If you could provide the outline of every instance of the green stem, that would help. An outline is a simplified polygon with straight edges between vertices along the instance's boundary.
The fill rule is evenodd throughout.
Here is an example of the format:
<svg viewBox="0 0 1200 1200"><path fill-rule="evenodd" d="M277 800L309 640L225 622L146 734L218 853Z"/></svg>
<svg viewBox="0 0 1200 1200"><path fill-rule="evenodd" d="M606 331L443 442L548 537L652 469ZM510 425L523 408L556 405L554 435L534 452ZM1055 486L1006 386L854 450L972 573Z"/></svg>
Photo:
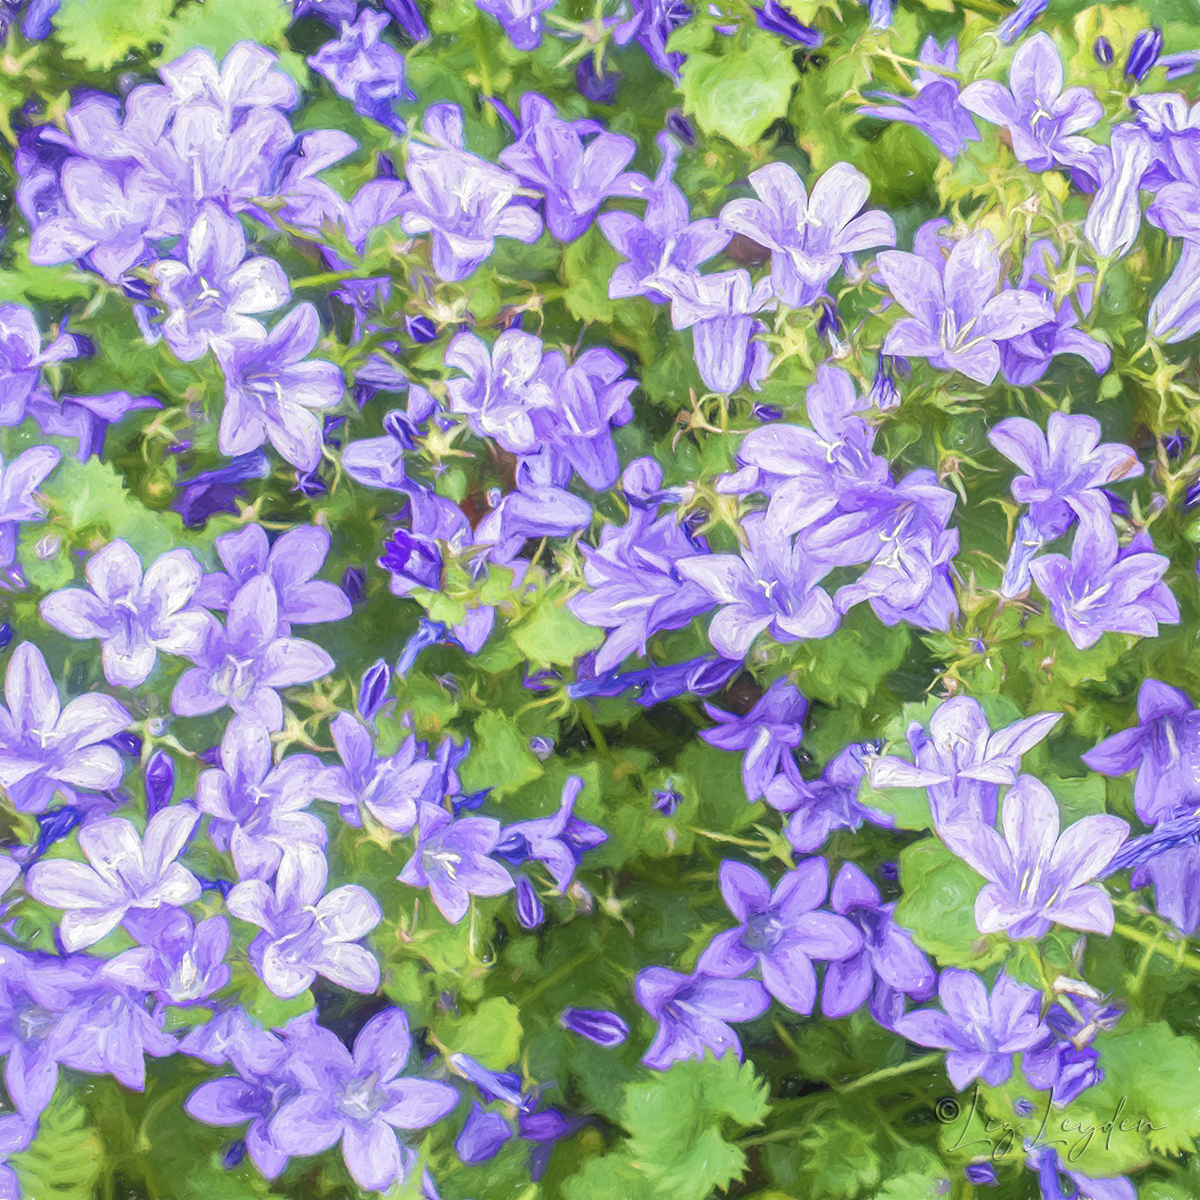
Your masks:
<svg viewBox="0 0 1200 1200"><path fill-rule="evenodd" d="M1193 971L1200 972L1200 956L1190 953L1179 954L1164 947L1158 937L1131 926L1116 924L1114 928L1114 933L1138 944L1151 948L1171 962L1184 966Z"/></svg>
<svg viewBox="0 0 1200 1200"><path fill-rule="evenodd" d="M912 1072L929 1068L941 1063L944 1057L943 1052L935 1052L893 1067L881 1069L844 1085L832 1085L834 1090L840 1093L846 1093L870 1086L878 1082Z"/></svg>

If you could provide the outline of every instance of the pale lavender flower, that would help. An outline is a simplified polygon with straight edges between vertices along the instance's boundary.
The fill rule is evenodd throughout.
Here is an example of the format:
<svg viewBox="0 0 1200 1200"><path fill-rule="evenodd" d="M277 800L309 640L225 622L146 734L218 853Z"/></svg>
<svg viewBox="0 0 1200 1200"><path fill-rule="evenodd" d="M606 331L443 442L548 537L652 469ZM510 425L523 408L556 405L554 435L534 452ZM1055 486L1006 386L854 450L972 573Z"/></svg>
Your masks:
<svg viewBox="0 0 1200 1200"><path fill-rule="evenodd" d="M246 239L240 223L216 204L204 205L186 237L186 260L160 259L152 268L159 296L168 311L161 327L163 336L179 359L189 362L201 358L215 342L239 335L253 337L262 329L252 316L276 310L290 299L290 288L284 271L272 258L262 255L247 257Z"/></svg>
<svg viewBox="0 0 1200 1200"><path fill-rule="evenodd" d="M796 308L813 304L825 291L826 287L847 256L863 250L895 244L895 228L890 218L882 212L861 213L871 187L865 176L847 162L834 163L815 183L810 198L796 170L782 163L774 163L752 172L748 180L760 199L733 200L724 206L719 220L724 227L772 250L772 287L780 302Z"/></svg>
<svg viewBox="0 0 1200 1200"><path fill-rule="evenodd" d="M261 927L249 949L250 962L273 995L289 1000L307 989L319 974L339 986L362 993L374 992L379 986L380 967L372 953L357 943L383 919L378 903L365 888L350 883L324 894L328 871L323 854L313 862L290 856L283 857L273 888L261 880L243 880L229 892L225 904L235 917Z"/></svg>
<svg viewBox="0 0 1200 1200"><path fill-rule="evenodd" d="M1055 621L1081 650L1090 647L1107 631L1147 637L1156 637L1159 623L1174 624L1180 620L1179 606L1168 585L1162 580L1170 559L1155 553L1148 534L1140 533L1124 548L1119 547L1109 513L1087 509L1081 513L1070 560L1061 555L1046 555L1031 562L1029 571L1048 601Z"/></svg>
<svg viewBox="0 0 1200 1200"><path fill-rule="evenodd" d="M345 392L342 373L334 363L307 358L319 341L320 329L316 308L307 303L298 305L270 331L233 335L214 346L226 382L225 401L217 442L222 453L233 457L250 452L269 439L285 460L302 470L311 471L319 466L323 436L319 412L337 405Z"/></svg>
<svg viewBox="0 0 1200 1200"><path fill-rule="evenodd" d="M998 27L996 31L997 37L1003 42L1009 42L1021 36L1034 21L1038 19L1047 8L1050 0L1019 0L1015 9Z"/></svg>
<svg viewBox="0 0 1200 1200"><path fill-rule="evenodd" d="M400 1076L413 1050L406 1016L400 1009L391 1008L371 1018L356 1037L352 1053L331 1031L313 1024L299 1044L290 1064L301 1093L283 1103L270 1125L272 1138L286 1154L318 1155L340 1141L346 1165L357 1185L369 1191L386 1190L406 1174L401 1145L394 1130L421 1130L448 1115L458 1103L459 1091L447 1083Z"/></svg>
<svg viewBox="0 0 1200 1200"><path fill-rule="evenodd" d="M518 455L537 450L538 442L533 416L535 409L554 411L555 401L542 372L544 353L541 338L510 328L500 334L489 349L475 334L463 333L455 337L445 352L445 365L463 373L463 377L452 378L447 383L451 412L467 414L473 431L479 436L493 438L503 449Z"/></svg>
<svg viewBox="0 0 1200 1200"><path fill-rule="evenodd" d="M573 815L574 804L583 788L583 779L573 775L568 777L563 787L558 811L547 817L519 822L504 827L492 853L513 865L534 861L541 862L551 875L559 893L565 893L585 852L603 843L609 837L603 830Z"/></svg>
<svg viewBox="0 0 1200 1200"><path fill-rule="evenodd" d="M41 652L32 643L24 642L12 652L4 679L7 710L0 707L0 783L18 812L43 813L56 791L62 794L69 805L77 802L77 789L104 793L119 786L124 769L119 753L106 742L131 724L130 713L112 697L91 693L71 701L64 708Z"/></svg>
<svg viewBox="0 0 1200 1200"><path fill-rule="evenodd" d="M619 25L613 31L614 42L624 47L631 40L636 40L643 48L654 67L664 75L676 81L684 56L679 52L666 53L666 43L673 31L690 20L693 14L692 9L684 0L632 0L633 13L630 19Z"/></svg>
<svg viewBox="0 0 1200 1200"><path fill-rule="evenodd" d="M1001 816L1003 837L988 825L965 822L942 826L940 832L947 845L989 881L976 898L975 921L980 933L1006 932L1013 939L1041 938L1053 924L1110 936L1113 926L1112 902L1102 885L1092 882L1109 864L1128 836L1128 824L1115 817L1103 814L1084 817L1059 834L1060 818L1057 803L1048 789L1032 776L1022 775L1004 797Z"/></svg>
<svg viewBox="0 0 1200 1200"><path fill-rule="evenodd" d="M764 514L751 514L741 522L747 544L741 556L725 554L696 556L678 561L678 572L703 586L721 606L710 624L709 637L715 649L726 658L742 658L758 634L767 629L781 643L827 636L837 627L839 617L829 596L817 583L828 568L816 566L802 548L780 532Z"/></svg>
<svg viewBox="0 0 1200 1200"><path fill-rule="evenodd" d="M940 370L959 371L983 385L992 382L1000 367L999 343L1055 320L1055 312L1043 298L1022 289L1008 289L995 294L1002 270L991 233L980 230L956 244L945 262L938 253L928 256L890 251L878 255L879 271L893 295L910 316L896 323L886 337L883 350L887 354L924 358Z"/></svg>
<svg viewBox="0 0 1200 1200"><path fill-rule="evenodd" d="M1200 329L1200 242L1190 239L1183 241L1179 259L1169 278L1156 294L1151 304L1147 321L1148 330L1152 336L1171 345L1192 338Z"/></svg>
<svg viewBox="0 0 1200 1200"><path fill-rule="evenodd" d="M239 879L270 879L284 856L294 855L309 865L322 855L328 835L319 818L303 810L323 793L319 785L326 770L313 755L292 755L273 766L270 731L251 716L235 716L227 725L220 746L220 767L200 773L197 783L197 807L211 818L207 831L219 849L230 851Z"/></svg>
<svg viewBox="0 0 1200 1200"><path fill-rule="evenodd" d="M17 304L2 304L0 308L0 425L18 425L26 414L27 406L40 385L43 366L78 357L80 349L77 339L70 334L60 333L44 348L36 319L29 309Z"/></svg>
<svg viewBox="0 0 1200 1200"><path fill-rule="evenodd" d="M964 108L1009 131L1015 155L1033 171L1049 171L1060 161L1070 162L1087 140L1074 136L1095 126L1103 117L1103 107L1088 87L1073 87L1063 91L1064 73L1059 51L1049 34L1040 32L1022 43L1014 55L1009 70L1009 89L992 80L977 80L963 89L960 100Z"/></svg>
<svg viewBox="0 0 1200 1200"><path fill-rule="evenodd" d="M730 752L743 751L742 776L747 799L752 802L761 798L780 768L781 760L788 759L803 739L803 726L807 711L807 700L785 679L777 679L743 717L705 704L706 713L719 724L699 735L709 744Z"/></svg>
<svg viewBox="0 0 1200 1200"><path fill-rule="evenodd" d="M67 588L52 593L42 601L38 611L46 623L73 639L101 639L101 658L108 683L129 688L142 684L152 672L159 652L189 656L196 652L207 634L213 618L193 602L201 577L201 567L189 550L172 550L158 557L144 572L137 552L125 541L115 540L90 557L84 570L91 589Z"/></svg>
<svg viewBox="0 0 1200 1200"><path fill-rule="evenodd" d="M804 854L812 854L820 850L832 832L841 829L857 830L864 820L885 827L895 824L891 817L858 803L856 798L864 772L864 747L851 743L829 762L819 778L806 782L792 754L783 754L780 772L766 786L764 797L768 804L787 815L786 836L794 849Z"/></svg>
<svg viewBox="0 0 1200 1200"><path fill-rule="evenodd" d="M516 199L519 182L514 175L463 149L462 112L455 104L432 105L425 113L424 130L436 144L410 143L407 176L411 189L403 201L402 229L408 234L432 233L432 266L439 278L451 282L467 278L491 253L497 236L514 237L529 244L537 240L543 225L534 209Z"/></svg>
<svg viewBox="0 0 1200 1200"><path fill-rule="evenodd" d="M228 984L231 970L224 962L229 943L228 920L222 916L209 917L195 925L185 913L178 912L170 928L155 937L152 943L126 951L109 962L105 969L107 977L141 991L155 994L163 1004L189 1006L201 1003Z"/></svg>
<svg viewBox="0 0 1200 1200"><path fill-rule="evenodd" d="M1043 1039L1046 1031L1038 1016L1040 993L1001 974L989 995L983 980L969 971L948 968L940 975L938 991L944 1012L924 1008L897 1018L894 1030L917 1044L947 1050L946 1069L953 1086L960 1091L978 1077L994 1087L1004 1083L1011 1075L1013 1054L1027 1050Z"/></svg>
<svg viewBox="0 0 1200 1200"><path fill-rule="evenodd" d="M340 37L323 45L317 54L309 57L308 62L313 69L328 79L338 94L352 101L356 111L379 122L396 134L402 134L406 128L405 122L394 112L393 101L413 98L405 84L405 59L399 52L380 37L390 22L389 15L367 9L354 20L352 16L342 22Z"/></svg>
<svg viewBox="0 0 1200 1200"><path fill-rule="evenodd" d="M1100 259L1118 259L1130 250L1140 231L1141 217L1138 192L1154 159L1155 147L1151 138L1138 124L1114 127L1108 152L1095 157L1094 164L1100 182L1083 226L1085 240Z"/></svg>
<svg viewBox="0 0 1200 1200"><path fill-rule="evenodd" d="M470 817L456 819L439 805L423 803L418 806L418 838L413 854L397 879L411 887L427 887L434 903L447 921L455 925L466 916L472 896L498 896L512 889L515 883L507 870L488 856L497 849L501 833L500 823L492 818Z"/></svg>
<svg viewBox="0 0 1200 1200"><path fill-rule="evenodd" d="M56 448L48 446L34 446L25 450L7 465L0 457L0 567L8 566L15 560L17 531L21 522L43 520L45 512L35 494L36 490L61 461L61 454Z"/></svg>
<svg viewBox="0 0 1200 1200"><path fill-rule="evenodd" d="M735 928L716 935L697 961L697 972L724 978L736 978L757 967L767 991L787 1007L802 1014L811 1013L817 994L817 978L811 960L838 960L861 953L864 943L859 930L841 915L817 910L828 894L828 864L822 858L809 858L783 876L773 891L764 876L749 866L726 859L719 868L719 887L729 911L741 923Z"/></svg>
<svg viewBox="0 0 1200 1200"><path fill-rule="evenodd" d="M770 1005L770 995L760 982L746 979L722 979L697 973L687 976L659 967L649 967L640 972L634 981L634 994L640 1006L659 1023L658 1032L641 1061L652 1069L665 1070L675 1061L702 1057L709 1049L718 1057L731 1050L741 1059L741 1043L729 1023L753 1020L762 1015Z"/></svg>
<svg viewBox="0 0 1200 1200"><path fill-rule="evenodd" d="M176 861L199 820L199 812L190 804L165 808L149 821L143 838L127 819L116 817L96 817L84 824L77 839L88 863L60 859L40 862L31 867L27 876L28 893L44 904L65 910L59 926L63 944L70 953L94 944L124 922L131 921L141 928L163 907L178 907L199 898L201 887L191 872Z"/></svg>
<svg viewBox="0 0 1200 1200"><path fill-rule="evenodd" d="M476 7L494 17L499 21L506 35L516 48L523 51L532 51L540 47L543 31L542 14L554 5L554 0L476 0Z"/></svg>
<svg viewBox="0 0 1200 1200"><path fill-rule="evenodd" d="M1153 858L1137 867L1130 879L1130 888L1140 888L1149 883L1154 887L1156 910L1163 919L1169 921L1186 937L1193 937L1200 925L1200 835L1195 820L1189 817L1163 823L1156 832L1166 831L1168 826L1178 824L1182 829L1167 831L1172 835L1163 847L1152 849Z"/></svg>

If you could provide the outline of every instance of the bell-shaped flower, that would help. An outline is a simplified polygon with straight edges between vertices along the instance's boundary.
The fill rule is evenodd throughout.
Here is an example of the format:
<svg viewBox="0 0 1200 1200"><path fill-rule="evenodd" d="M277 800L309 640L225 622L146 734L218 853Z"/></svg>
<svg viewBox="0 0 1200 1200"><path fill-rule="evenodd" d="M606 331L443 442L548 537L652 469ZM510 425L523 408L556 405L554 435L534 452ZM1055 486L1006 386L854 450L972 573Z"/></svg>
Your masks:
<svg viewBox="0 0 1200 1200"><path fill-rule="evenodd" d="M895 298L911 316L898 321L888 333L883 348L885 354L926 359L939 370L958 371L981 384L990 384L1001 367L999 343L1055 320L1055 312L1043 298L1023 289L1008 289L997 293L1001 270L991 233L979 230L956 244L944 262L939 255L928 257L891 250L878 256L878 270Z"/></svg>
<svg viewBox="0 0 1200 1200"><path fill-rule="evenodd" d="M339 887L323 895L329 871L323 854L312 861L287 855L283 858L273 887L261 880L245 880L234 886L225 900L231 914L261 928L248 950L251 963L272 994L289 1000L309 988L318 974L341 987L364 993L376 991L380 976L379 962L370 951L357 943L382 920L380 906L366 889L352 884Z"/></svg>
<svg viewBox="0 0 1200 1200"><path fill-rule="evenodd" d="M50 594L41 603L39 610L45 622L69 637L101 639L101 656L106 678L113 685L134 688L145 681L153 669L159 651L188 656L199 650L213 619L194 602L201 578L201 567L190 551L181 549L162 554L143 572L139 555L127 542L116 539L90 558L84 570L92 591L69 587Z"/></svg>
<svg viewBox="0 0 1200 1200"><path fill-rule="evenodd" d="M1151 336L1171 345L1191 338L1200 330L1200 241L1190 238L1183 241L1179 258L1170 276L1153 298L1148 315L1147 326Z"/></svg>
<svg viewBox="0 0 1200 1200"><path fill-rule="evenodd" d="M178 912L169 927L157 933L152 942L124 952L108 963L105 969L108 977L147 993L155 993L164 1004L189 1006L201 1003L229 983L230 969L224 961L229 945L229 924L224 916L208 917L195 925L185 913Z"/></svg>
<svg viewBox="0 0 1200 1200"><path fill-rule="evenodd" d="M1114 127L1108 152L1096 158L1096 169L1100 182L1083 226L1084 239L1100 259L1118 259L1128 253L1140 232L1142 216L1139 204L1139 192L1154 161L1156 147L1153 140L1138 124Z"/></svg>
<svg viewBox="0 0 1200 1200"><path fill-rule="evenodd" d="M476 7L496 18L514 47L523 51L534 51L541 45L543 29L542 14L553 6L554 0L477 0Z"/></svg>
<svg viewBox="0 0 1200 1200"><path fill-rule="evenodd" d="M356 112L377 121L399 136L406 130L405 122L394 111L394 101L413 98L405 83L405 58L391 45L380 37L391 21L387 14L364 10L356 19L352 17L342 23L340 38L325 42L317 54L309 57L308 63L317 72L329 80L338 94L352 101Z"/></svg>
<svg viewBox="0 0 1200 1200"><path fill-rule="evenodd" d="M583 780L578 776L569 776L562 790L559 810L550 816L516 823L503 828L493 853L514 865L536 860L546 866L559 892L565 893L585 852L603 843L609 837L603 830L574 816L574 804L583 788Z"/></svg>
<svg viewBox="0 0 1200 1200"><path fill-rule="evenodd" d="M727 859L719 868L720 893L739 926L717 935L699 957L697 971L724 978L740 977L757 966L767 991L793 1011L810 1014L817 996L817 978L811 960L838 960L861 953L864 944L860 932L843 916L818 910L828 894L828 864L822 858L810 858L783 876L773 891L758 870Z"/></svg>
<svg viewBox="0 0 1200 1200"><path fill-rule="evenodd" d="M119 785L124 769L119 752L106 742L131 724L130 713L112 697L91 693L78 698L61 707L59 695L40 650L27 641L12 651L5 677L6 709L0 707L0 782L18 812L42 813L57 791L72 805L77 801L77 789L93 792L109 791Z"/></svg>
<svg viewBox="0 0 1200 1200"><path fill-rule="evenodd" d="M46 513L35 496L36 490L62 459L60 451L50 446L35 446L25 450L7 465L0 457L0 567L6 567L15 560L17 530L22 521L41 521Z"/></svg>
<svg viewBox="0 0 1200 1200"><path fill-rule="evenodd" d="M200 886L193 873L176 861L199 820L199 812L190 804L163 808L147 825L144 838L128 820L118 817L95 818L85 823L77 837L87 864L65 859L43 860L29 869L26 885L31 896L49 906L65 910L59 926L64 948L73 953L95 943L133 915L186 904L200 897Z"/></svg>
<svg viewBox="0 0 1200 1200"><path fill-rule="evenodd" d="M976 898L975 919L980 933L1006 932L1013 939L1041 938L1055 923L1071 929L1110 935L1113 927L1112 903L1102 885L1092 882L1109 864L1128 836L1128 824L1116 817L1103 814L1084 817L1061 833L1058 805L1046 786L1026 774L1005 795L1001 815L1003 837L988 824L965 822L944 826L939 831L948 846L989 881Z"/></svg>
<svg viewBox="0 0 1200 1200"><path fill-rule="evenodd" d="M742 776L747 798L751 803L761 798L780 768L781 760L788 758L803 738L803 726L807 711L807 700L785 679L777 679L746 713L740 716L705 704L705 712L718 723L716 728L702 731L700 737L711 745L730 752L743 751Z"/></svg>
<svg viewBox="0 0 1200 1200"><path fill-rule="evenodd" d="M862 250L895 245L895 229L890 217L881 212L861 213L871 187L866 177L849 163L834 163L815 183L810 197L796 170L783 163L773 163L752 172L748 179L759 198L729 201L722 210L720 221L730 231L747 237L772 251L772 288L781 303L796 308L812 305L822 294L846 257Z"/></svg>

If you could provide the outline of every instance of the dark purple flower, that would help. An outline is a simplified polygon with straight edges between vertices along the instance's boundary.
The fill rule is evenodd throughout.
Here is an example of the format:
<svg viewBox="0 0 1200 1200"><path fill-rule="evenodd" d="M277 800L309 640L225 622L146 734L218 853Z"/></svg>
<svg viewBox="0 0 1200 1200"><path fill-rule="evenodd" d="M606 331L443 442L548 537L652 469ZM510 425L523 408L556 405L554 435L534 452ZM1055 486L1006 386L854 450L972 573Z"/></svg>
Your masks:
<svg viewBox="0 0 1200 1200"><path fill-rule="evenodd" d="M1096 38L1093 44L1093 53L1096 60L1100 65L1109 66L1114 62L1113 48L1108 38L1102 35Z"/></svg>
<svg viewBox="0 0 1200 1200"><path fill-rule="evenodd" d="M383 0L384 6L391 15L398 28L413 42L428 40L431 36L427 25L415 0Z"/></svg>
<svg viewBox="0 0 1200 1200"><path fill-rule="evenodd" d="M613 68L605 65L598 71L594 56L589 54L580 60L576 73L576 86L582 95L592 103L604 106L612 105L624 76Z"/></svg>
<svg viewBox="0 0 1200 1200"><path fill-rule="evenodd" d="M477 8L497 18L509 39L516 48L527 52L535 50L540 46L542 38L542 13L553 6L554 0L477 0Z"/></svg>
<svg viewBox="0 0 1200 1200"><path fill-rule="evenodd" d="M823 35L818 29L801 24L789 10L775 0L766 0L761 7L755 7L756 22L762 28L783 38L797 43L808 49L815 49L823 44Z"/></svg>
<svg viewBox="0 0 1200 1200"><path fill-rule="evenodd" d="M550 873L560 893L565 892L585 851L601 844L608 838L605 832L573 815L574 804L583 787L583 780L578 776L569 776L562 790L559 810L551 816L517 823L504 827L492 853L515 865L534 860L542 863Z"/></svg>
<svg viewBox="0 0 1200 1200"><path fill-rule="evenodd" d="M420 314L406 317L405 321L407 334L417 343L426 344L436 340L439 335L436 325L429 316Z"/></svg>
<svg viewBox="0 0 1200 1200"><path fill-rule="evenodd" d="M369 721L387 700L391 682L391 670L386 660L380 658L364 672L359 690L358 711L364 721Z"/></svg>
<svg viewBox="0 0 1200 1200"><path fill-rule="evenodd" d="M624 1043L630 1031L624 1020L611 1011L568 1008L559 1015L559 1023L563 1028L580 1035L603 1047L610 1048Z"/></svg>
<svg viewBox="0 0 1200 1200"><path fill-rule="evenodd" d="M165 750L159 749L154 752L146 764L144 771L147 816L152 817L159 811L169 805L173 795L175 776L174 760Z"/></svg>
<svg viewBox="0 0 1200 1200"><path fill-rule="evenodd" d="M803 725L807 710L807 700L785 679L777 679L745 715L740 716L705 704L705 712L718 723L715 728L701 732L701 737L711 745L730 752L743 751L742 776L747 799L752 802L761 798L780 767L780 761L799 745L803 735Z"/></svg>
<svg viewBox="0 0 1200 1200"><path fill-rule="evenodd" d="M1139 31L1131 44L1124 70L1125 75L1140 83L1158 62L1163 46L1163 31L1157 27L1151 27Z"/></svg>
<svg viewBox="0 0 1200 1200"><path fill-rule="evenodd" d="M516 911L518 920L522 927L528 930L539 928L545 920L544 906L533 885L525 876L519 876L516 882Z"/></svg>

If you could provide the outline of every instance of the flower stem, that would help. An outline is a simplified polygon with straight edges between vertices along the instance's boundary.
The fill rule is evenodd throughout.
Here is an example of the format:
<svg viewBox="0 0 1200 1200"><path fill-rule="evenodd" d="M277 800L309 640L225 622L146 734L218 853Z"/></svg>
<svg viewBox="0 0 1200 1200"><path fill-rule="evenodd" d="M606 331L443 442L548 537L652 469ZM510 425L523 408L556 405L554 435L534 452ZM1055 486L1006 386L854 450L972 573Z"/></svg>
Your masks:
<svg viewBox="0 0 1200 1200"><path fill-rule="evenodd" d="M1182 965L1193 971L1200 972L1200 956L1190 953L1179 954L1163 945L1156 936L1131 926L1116 924L1114 928L1114 933L1139 944L1153 949L1165 958L1178 965Z"/></svg>
<svg viewBox="0 0 1200 1200"><path fill-rule="evenodd" d="M851 1092L890 1078L935 1066L943 1061L944 1053L939 1051L928 1054L896 1066L876 1071L844 1085L832 1085L833 1089L840 1093Z"/></svg>

